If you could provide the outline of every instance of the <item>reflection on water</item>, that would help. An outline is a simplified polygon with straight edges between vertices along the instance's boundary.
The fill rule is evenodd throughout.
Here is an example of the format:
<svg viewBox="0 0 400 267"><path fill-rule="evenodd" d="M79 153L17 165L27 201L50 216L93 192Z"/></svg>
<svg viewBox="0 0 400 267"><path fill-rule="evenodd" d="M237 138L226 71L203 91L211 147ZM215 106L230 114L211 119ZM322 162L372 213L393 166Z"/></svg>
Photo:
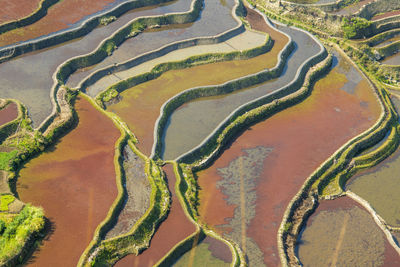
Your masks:
<svg viewBox="0 0 400 267"><path fill-rule="evenodd" d="M217 267L229 267L232 260L232 255L230 250L228 246L223 242L210 237L206 237L202 242L188 252L183 255L173 266L180 267L188 267L186 266L194 267L198 266Z"/></svg>
<svg viewBox="0 0 400 267"><path fill-rule="evenodd" d="M385 237L382 231L376 224L368 212L358 206L350 199L343 199L333 200L328 204L322 203L318 208L315 214L311 216L303 233L299 241L298 254L302 263L305 266L383 266L385 249Z"/></svg>
<svg viewBox="0 0 400 267"><path fill-rule="evenodd" d="M92 239L94 231L100 222L104 220L111 205L117 196L114 162L115 143L121 134L110 119L98 111L86 99L77 99L75 106L79 119L79 123L77 127L64 137L51 149L28 162L21 171L17 186L17 191L22 201L43 207L45 215L51 222L55 231L44 242L40 249L33 254L32 266L59 266L61 258L64 266L75 266L84 250Z"/></svg>

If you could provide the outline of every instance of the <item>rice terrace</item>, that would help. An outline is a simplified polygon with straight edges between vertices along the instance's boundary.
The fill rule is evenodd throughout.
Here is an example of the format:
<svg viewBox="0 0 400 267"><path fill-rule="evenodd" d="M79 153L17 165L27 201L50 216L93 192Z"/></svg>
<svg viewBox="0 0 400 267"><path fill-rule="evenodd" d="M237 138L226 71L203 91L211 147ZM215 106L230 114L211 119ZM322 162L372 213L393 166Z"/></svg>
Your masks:
<svg viewBox="0 0 400 267"><path fill-rule="evenodd" d="M0 266L177 266L181 267L228 266L400 266L400 0L0 0Z"/></svg>

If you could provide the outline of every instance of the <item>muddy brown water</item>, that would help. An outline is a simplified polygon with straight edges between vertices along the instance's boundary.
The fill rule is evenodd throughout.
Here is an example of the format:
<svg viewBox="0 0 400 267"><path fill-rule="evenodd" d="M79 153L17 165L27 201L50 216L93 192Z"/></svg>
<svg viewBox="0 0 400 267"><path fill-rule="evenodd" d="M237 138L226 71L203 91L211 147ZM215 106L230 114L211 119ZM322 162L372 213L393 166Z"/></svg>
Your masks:
<svg viewBox="0 0 400 267"><path fill-rule="evenodd" d="M12 102L2 109L0 109L0 126L13 120L17 118L18 116L18 106L13 102Z"/></svg>
<svg viewBox="0 0 400 267"><path fill-rule="evenodd" d="M388 12L381 14L377 15L371 18L373 19L370 20L375 21L381 19L382 19L394 16L400 15L400 10L395 10L393 11Z"/></svg>
<svg viewBox="0 0 400 267"><path fill-rule="evenodd" d="M398 204L400 200L399 194L400 192L400 149L398 148L391 156L376 166L367 170L365 170L354 176L348 183L346 187L363 198L368 201L381 217L390 225L398 227L400 226L400 209ZM392 102L398 113L400 110L400 100L398 97L392 96Z"/></svg>
<svg viewBox="0 0 400 267"><path fill-rule="evenodd" d="M36 22L25 27L19 28L5 33L0 36L0 46L4 46L32 39L55 32L69 28L71 24L75 24L91 14L108 9L123 1L119 0L63 0L55 4L48 9L46 16L45 16Z"/></svg>
<svg viewBox="0 0 400 267"><path fill-rule="evenodd" d="M264 96L277 90L294 82L297 73L299 69L305 61L318 54L321 50L320 46L307 34L297 29L284 26L278 26L279 29L291 36L295 44L295 49L289 57L282 73L279 77L257 85L239 90L234 91L230 93L216 96L198 98L190 101L184 104L172 112L167 121L165 128L161 129L162 139L162 148L161 157L165 159L175 159L201 144L216 128L221 123L235 110L241 106L260 97Z"/></svg>
<svg viewBox="0 0 400 267"><path fill-rule="evenodd" d="M122 118L137 137L139 141L138 147L145 154L150 155L153 144L153 131L155 123L160 113L161 106L169 99L180 92L193 87L218 84L237 78L260 71L266 68L274 66L276 62L276 54L265 53L266 54L247 60L242 60L209 64L185 69L168 71L158 78L131 88L121 93L122 101L108 107L108 110L113 112ZM278 48L271 52L277 53ZM142 120L145 116L146 120Z"/></svg>
<svg viewBox="0 0 400 267"><path fill-rule="evenodd" d="M52 148L27 163L20 172L17 184L17 191L21 200L34 205L43 207L46 217L51 221L52 231L45 239L43 243L28 262L28 265L37 266L75 266L86 247L92 239L95 230L99 223L104 220L110 207L117 195L117 190L114 165L114 145L120 135L119 131L113 124L111 120L98 111L86 100L79 97L75 105L79 119L79 125L64 137Z"/></svg>
<svg viewBox="0 0 400 267"><path fill-rule="evenodd" d="M223 242L214 238L207 236L203 241L181 257L180 259L173 265L177 267L184 266L198 266L217 267L224 266L229 267L232 260L232 254L228 246Z"/></svg>
<svg viewBox="0 0 400 267"><path fill-rule="evenodd" d="M399 266L400 262L399 256L392 246L390 245L381 229L377 226L371 215L361 206L358 203L347 197L342 197L334 200L324 201L320 203L315 213L310 217L304 230L299 240L298 254L301 261L304 266Z"/></svg>
<svg viewBox="0 0 400 267"><path fill-rule="evenodd" d="M250 9L247 17L252 27L258 30L268 33L275 42L273 48L268 53L251 59L217 63L204 65L181 70L172 70L165 73L156 79L139 85L126 90L121 93L122 101L108 107L108 110L114 112L123 119L138 138L139 142L138 146L145 154L150 155L151 149L153 145L153 133L154 125L159 115L160 107L169 99L178 93L190 88L197 86L202 86L218 84L272 67L276 65L278 54L288 42L288 38L267 25L263 22L260 23L260 16L254 11ZM146 120L141 119L146 116Z"/></svg>
<svg viewBox="0 0 400 267"><path fill-rule="evenodd" d="M0 10L0 25L3 24L25 17L29 15L39 7L40 0L0 0L0 6L2 7Z"/></svg>
<svg viewBox="0 0 400 267"><path fill-rule="evenodd" d="M26 105L33 122L34 127L38 127L42 121L51 114L52 108L52 104L50 96L50 91L53 85L53 81L52 77L58 66L65 61L73 57L91 52L98 46L101 41L109 36L121 27L133 19L142 16L149 16L163 14L171 12L180 12L189 10L191 1L179 0L167 4L135 9L123 15L112 23L106 26L98 27L83 37L53 47L27 54L1 64L0 73L1 84L0 85L1 97L6 98L18 99ZM156 46L158 43L151 43L151 45Z"/></svg>
<svg viewBox="0 0 400 267"><path fill-rule="evenodd" d="M152 266L155 264L178 243L196 231L196 229L194 224L186 217L175 191L176 178L171 163L162 168L166 174L168 181L168 186L172 196L172 202L169 214L165 221L163 221L157 230L150 243L150 247L137 256L132 254L125 257L116 263L115 266L138 266Z"/></svg>
<svg viewBox="0 0 400 267"><path fill-rule="evenodd" d="M209 168L197 173L200 190L199 196L200 202L199 210L202 220L213 227L219 232L235 240L248 254L250 266L276 266L280 264L277 248L277 233L284 212L289 202L298 191L308 176L324 161L342 145L350 139L364 131L374 124L380 115L380 108L372 90L363 79L354 85L353 90L349 90L349 83L345 74L351 71L352 65L342 63L340 57L329 74L317 82L312 93L305 101L281 112L247 130L235 140Z"/></svg>

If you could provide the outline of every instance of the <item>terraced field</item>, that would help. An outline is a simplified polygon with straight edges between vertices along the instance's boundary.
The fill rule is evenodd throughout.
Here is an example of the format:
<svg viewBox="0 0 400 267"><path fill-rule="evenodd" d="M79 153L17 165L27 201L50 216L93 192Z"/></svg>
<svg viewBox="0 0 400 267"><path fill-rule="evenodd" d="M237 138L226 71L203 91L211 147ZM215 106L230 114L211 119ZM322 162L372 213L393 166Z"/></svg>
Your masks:
<svg viewBox="0 0 400 267"><path fill-rule="evenodd" d="M0 266L283 266L398 266L400 262L400 231L398 174L400 91L400 38L400 2L396 0L307 0L277 1L245 0L125 0L83 1L79 0L0 1L3 8L0 12Z"/></svg>

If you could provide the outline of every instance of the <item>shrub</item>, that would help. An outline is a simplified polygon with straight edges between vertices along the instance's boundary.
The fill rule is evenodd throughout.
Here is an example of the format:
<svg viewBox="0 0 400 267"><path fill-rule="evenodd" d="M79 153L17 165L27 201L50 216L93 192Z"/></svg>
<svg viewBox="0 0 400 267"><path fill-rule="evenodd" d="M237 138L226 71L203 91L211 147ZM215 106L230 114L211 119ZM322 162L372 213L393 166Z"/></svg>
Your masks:
<svg viewBox="0 0 400 267"><path fill-rule="evenodd" d="M352 18L349 20L348 18L344 17L342 21L342 29L344 33L344 36L349 39L360 38L366 36L368 36L368 31L371 25L371 22L363 18L356 17Z"/></svg>

